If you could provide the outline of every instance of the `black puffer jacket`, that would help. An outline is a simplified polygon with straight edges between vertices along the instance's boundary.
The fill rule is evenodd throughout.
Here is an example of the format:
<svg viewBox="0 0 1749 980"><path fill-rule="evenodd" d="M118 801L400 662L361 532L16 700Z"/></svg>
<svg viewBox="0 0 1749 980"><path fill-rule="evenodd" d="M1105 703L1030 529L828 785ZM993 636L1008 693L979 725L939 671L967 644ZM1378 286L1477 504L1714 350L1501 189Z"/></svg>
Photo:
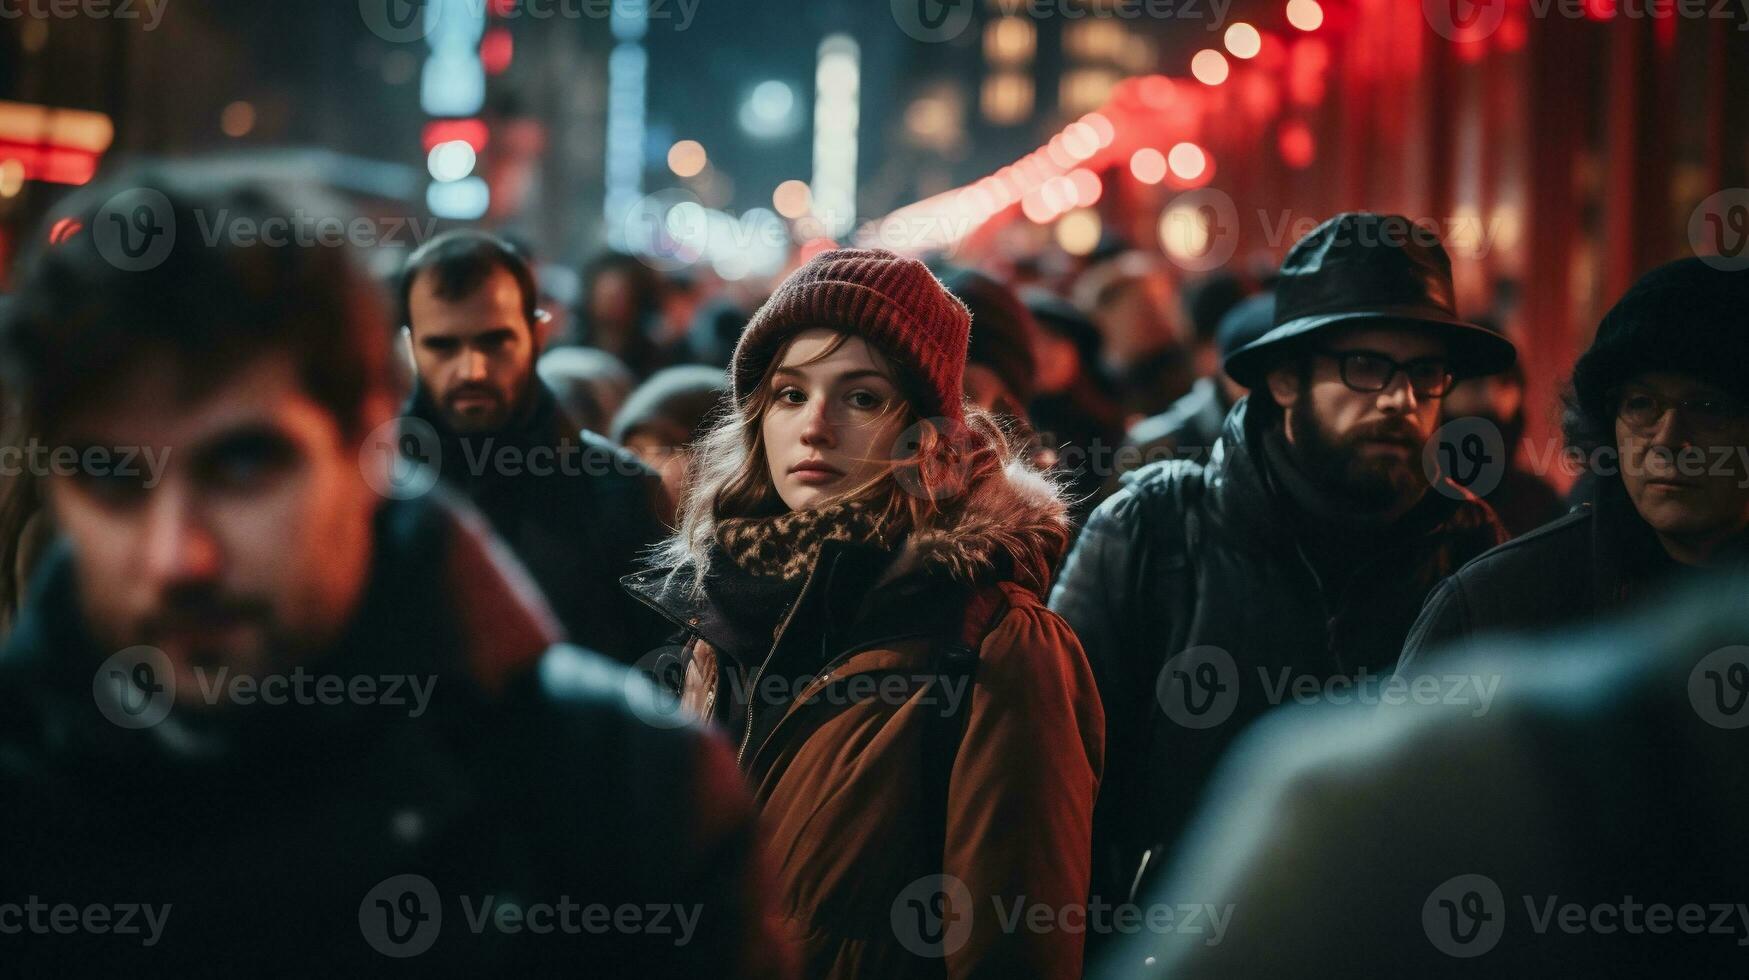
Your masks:
<svg viewBox="0 0 1749 980"><path fill-rule="evenodd" d="M83 630L70 556L53 556L0 662L0 915L21 930L0 930L0 958L9 974L373 976L400 964L430 975L772 976L785 974L784 954L761 919L771 900L754 849L751 805L726 744L691 725L648 725L633 709L649 689L626 669L574 648L549 646L555 627L521 572L500 563L479 522L428 498L385 505L379 517L371 578L359 613L335 647L302 666L308 676L374 685L370 696L317 702L323 683L305 684L312 697L281 704L237 701L210 712L169 701L169 716L133 730L108 720L93 693L107 655ZM31 896L48 908L101 909L99 930L29 925ZM620 914L637 929L602 927Z"/></svg>
<svg viewBox="0 0 1749 980"><path fill-rule="evenodd" d="M482 512L540 586L571 641L629 664L662 643L670 632L666 624L624 593L618 578L639 569L642 552L668 534L659 517L664 510L660 478L634 456L594 433L576 428L562 413L549 389L536 378L533 400L524 417L500 432L463 436L450 429L422 389L404 414L423 421L436 433L443 482L464 495ZM403 438L404 453L418 443Z"/></svg>
<svg viewBox="0 0 1749 980"><path fill-rule="evenodd" d="M1502 539L1503 532L1485 504L1462 491L1430 492L1345 573L1327 562L1322 576L1308 557L1308 521L1272 476L1261 449L1265 437L1242 399L1228 416L1224 433L1206 467L1182 459L1150 465L1126 477L1125 488L1096 511L1067 562L1049 603L1076 629L1093 668L1106 711L1108 761L1095 821L1095 891L1114 901L1128 895L1139 867L1157 865L1162 849L1176 840L1218 757L1242 729L1269 707L1295 697L1283 682L1322 684L1331 677L1389 674L1419 607L1436 582Z"/></svg>

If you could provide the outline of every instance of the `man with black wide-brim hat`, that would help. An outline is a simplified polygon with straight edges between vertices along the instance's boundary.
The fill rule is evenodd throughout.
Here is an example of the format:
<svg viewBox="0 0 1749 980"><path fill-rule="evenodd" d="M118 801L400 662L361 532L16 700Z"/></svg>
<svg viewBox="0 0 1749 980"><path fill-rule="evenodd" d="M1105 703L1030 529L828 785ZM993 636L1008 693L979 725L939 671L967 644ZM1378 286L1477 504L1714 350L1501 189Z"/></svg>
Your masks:
<svg viewBox="0 0 1749 980"><path fill-rule="evenodd" d="M1269 707L1294 700L1367 697L1381 675L1388 675L1421 603L1438 580L1500 541L1504 533L1486 503L1429 472L1422 455L1438 424L1439 402L1455 378L1499 371L1516 358L1509 340L1464 321L1455 311L1449 258L1433 233L1400 216L1345 212L1323 223L1290 249L1277 280L1273 329L1228 356L1223 369L1252 393L1234 406L1207 464L1174 459L1141 468L1091 517L1049 603L1076 629L1095 671L1107 715L1108 768L1095 819L1096 894L1120 902L1165 861L1217 758L1239 731Z"/></svg>

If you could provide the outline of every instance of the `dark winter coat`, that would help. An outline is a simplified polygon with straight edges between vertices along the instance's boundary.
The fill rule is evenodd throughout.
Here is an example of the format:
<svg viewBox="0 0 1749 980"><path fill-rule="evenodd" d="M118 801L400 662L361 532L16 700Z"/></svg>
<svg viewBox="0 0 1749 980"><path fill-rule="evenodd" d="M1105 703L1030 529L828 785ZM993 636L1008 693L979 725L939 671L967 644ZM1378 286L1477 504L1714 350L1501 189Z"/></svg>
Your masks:
<svg viewBox="0 0 1749 980"><path fill-rule="evenodd" d="M0 933L0 958L16 974L377 976L400 959L423 974L466 977L576 974L685 977L786 975L783 953L761 920L771 896L755 857L751 809L725 744L694 726L648 725L629 706L650 704L648 687L625 669L573 647L548 647L556 630L544 606L485 536L482 523L432 498L386 504L379 514L371 575L360 610L334 647L304 664L310 676L373 681L375 696L341 701L181 707L153 726L129 729L107 719L93 693L107 654L83 630L70 555L55 555L0 661L0 901L78 907L140 903L169 907L156 943L113 932L122 912L112 911L104 933ZM620 907L637 906L638 931L600 929L602 907L610 920ZM697 918L688 941L680 945L678 908Z"/></svg>
<svg viewBox="0 0 1749 980"><path fill-rule="evenodd" d="M1260 452L1264 436L1243 400L1234 407L1207 467L1188 461L1164 461L1129 474L1123 489L1096 511L1066 564L1049 603L1079 635L1098 680L1107 720L1108 775L1096 817L1096 887L1110 900L1128 896L1139 869L1152 874L1164 849L1177 839L1217 759L1245 725L1309 684L1390 672L1414 617L1433 584L1503 538L1488 506L1460 490L1432 491L1346 566L1317 570L1309 556L1308 520L1279 486Z"/></svg>
<svg viewBox="0 0 1749 980"><path fill-rule="evenodd" d="M1417 670L1429 652L1480 633L1499 631L1533 631L1594 619L1638 604L1666 589L1683 569L1664 552L1653 531L1637 513L1618 478L1597 481L1591 501L1574 512L1492 550L1469 563L1434 589L1407 639L1397 671L1407 676ZM1746 564L1739 553L1730 562L1740 574Z"/></svg>
<svg viewBox="0 0 1749 980"><path fill-rule="evenodd" d="M1079 976L1083 936L1073 930L1002 929L997 908L1078 906L1088 894L1091 814L1103 763L1103 720L1091 673L1074 634L1042 602L1065 528L1063 506L1035 475L991 480L972 495L953 526L907 538L896 552L827 540L786 616L745 630L730 611L687 597L683 581L665 588L662 571L630 577L626 586L688 629L683 703L722 724L735 738L777 866L780 913L803 954L805 975L818 978ZM1009 556L1040 549L1047 540L1059 541L1045 568ZM946 660L962 642L969 665L957 672Z"/></svg>
<svg viewBox="0 0 1749 980"><path fill-rule="evenodd" d="M565 418L546 385L535 378L533 400L523 418L500 432L463 436L451 430L423 390L416 394L405 415L423 421L435 432L443 482L470 499L532 575L556 613L569 641L629 664L664 641L671 630L619 588L618 578L637 569L643 551L667 535L660 518L664 492L659 477L632 455L597 434L578 429ZM429 448L402 437L403 453L430 452Z"/></svg>

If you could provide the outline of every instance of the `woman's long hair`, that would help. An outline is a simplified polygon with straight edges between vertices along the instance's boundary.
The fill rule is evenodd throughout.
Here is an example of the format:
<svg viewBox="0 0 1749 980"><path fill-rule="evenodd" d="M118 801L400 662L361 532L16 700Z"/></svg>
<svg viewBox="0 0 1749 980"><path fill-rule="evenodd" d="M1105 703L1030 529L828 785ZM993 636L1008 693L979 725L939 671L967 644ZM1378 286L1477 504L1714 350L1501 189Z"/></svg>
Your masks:
<svg viewBox="0 0 1749 980"><path fill-rule="evenodd" d="M877 356L877 366L905 397L888 410L904 413L905 428L895 449L902 447L906 454L888 460L872 478L832 496L834 500L867 499L882 525L904 527L911 533L940 529L951 522L958 505L975 488L992 479L1003 479L1008 466L1026 466L1017 440L992 414L967 404L963 422L920 417L915 410L917 385L910 379L896 376L891 363ZM791 345L785 343L742 405L730 405L696 443L691 478L679 504L677 531L652 552L651 565L691 573L694 594L702 590L718 521L733 518L776 516L787 510L771 479L760 422L776 398L770 381ZM807 364L822 360L846 343L852 335L842 332Z"/></svg>

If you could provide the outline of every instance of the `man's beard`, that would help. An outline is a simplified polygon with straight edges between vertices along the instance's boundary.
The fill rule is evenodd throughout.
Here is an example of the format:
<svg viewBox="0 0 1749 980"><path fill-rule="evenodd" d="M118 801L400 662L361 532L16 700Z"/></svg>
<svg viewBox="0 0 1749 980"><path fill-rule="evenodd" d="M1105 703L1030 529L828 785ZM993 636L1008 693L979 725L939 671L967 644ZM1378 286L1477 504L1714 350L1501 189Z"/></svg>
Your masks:
<svg viewBox="0 0 1749 980"><path fill-rule="evenodd" d="M534 364L531 360L528 372L508 398L505 393L486 383L464 383L453 388L436 401L446 423L454 432L462 434L476 434L494 432L505 428L520 415L531 397L536 375ZM459 412L454 403L462 396L483 396L494 400L493 408L473 414Z"/></svg>
<svg viewBox="0 0 1749 980"><path fill-rule="evenodd" d="M1393 418L1359 427L1339 439L1332 439L1309 413L1291 410L1285 416L1290 445L1297 464L1313 484L1349 508L1362 513L1386 512L1403 508L1420 497L1430 485L1420 462L1426 442L1407 421ZM1400 444L1410 452L1405 460L1386 455L1368 456L1363 453L1364 442L1382 441Z"/></svg>

